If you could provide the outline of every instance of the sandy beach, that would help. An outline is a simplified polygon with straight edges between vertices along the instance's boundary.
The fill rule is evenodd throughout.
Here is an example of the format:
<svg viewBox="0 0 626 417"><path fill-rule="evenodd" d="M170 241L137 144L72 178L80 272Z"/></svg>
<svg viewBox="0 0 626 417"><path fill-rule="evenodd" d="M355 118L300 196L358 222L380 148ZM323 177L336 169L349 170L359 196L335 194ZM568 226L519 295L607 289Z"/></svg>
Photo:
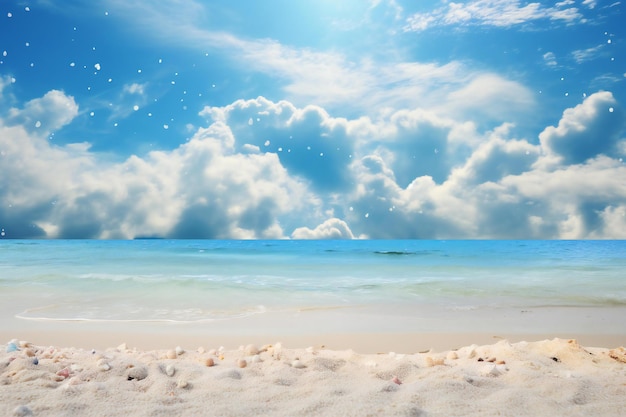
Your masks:
<svg viewBox="0 0 626 417"><path fill-rule="evenodd" d="M0 416L121 416L247 416L251 415L304 416L620 416L626 408L626 350L622 347L600 347L596 342L617 342L619 338L586 336L593 346L581 345L577 340L553 338L529 342L508 340L495 336L490 344L470 344L463 347L407 352L410 340L442 345L464 340L472 335L351 335L355 349L339 349L350 340L318 335L319 343L305 346L306 339L243 344L233 348L236 338L222 345L218 339L203 345L176 344L181 341L192 343L191 339L162 338L142 339L160 348L140 349L128 342L109 348L54 347L43 343L34 333L37 344L15 338L0 346ZM101 344L94 335L63 333L64 341ZM389 348L396 338L401 351L370 352L378 345L366 342L385 338ZM485 340L487 334L476 334L475 340Z"/></svg>

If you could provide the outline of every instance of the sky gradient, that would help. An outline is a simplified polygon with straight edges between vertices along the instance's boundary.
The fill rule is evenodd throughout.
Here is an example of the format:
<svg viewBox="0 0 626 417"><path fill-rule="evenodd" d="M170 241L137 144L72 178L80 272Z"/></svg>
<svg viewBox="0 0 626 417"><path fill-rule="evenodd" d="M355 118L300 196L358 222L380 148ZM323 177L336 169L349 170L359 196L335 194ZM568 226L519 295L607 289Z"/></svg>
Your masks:
<svg viewBox="0 0 626 417"><path fill-rule="evenodd" d="M626 59L621 1L577 0L526 2L514 0L425 1L393 0L277 0L236 2L223 0L93 0L0 1L0 238L297 238L539 238L626 238Z"/></svg>

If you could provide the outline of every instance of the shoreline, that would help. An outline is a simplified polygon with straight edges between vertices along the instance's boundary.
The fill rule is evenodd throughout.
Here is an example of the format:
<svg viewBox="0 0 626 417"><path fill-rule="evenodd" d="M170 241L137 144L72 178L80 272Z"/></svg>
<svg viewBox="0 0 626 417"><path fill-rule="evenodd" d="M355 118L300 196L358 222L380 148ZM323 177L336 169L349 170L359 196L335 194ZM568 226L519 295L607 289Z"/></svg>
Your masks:
<svg viewBox="0 0 626 417"><path fill-rule="evenodd" d="M625 307L603 308L535 308L521 311L517 308L492 310L460 311L426 309L394 310L391 305L384 308L302 311L289 313L277 312L251 316L242 319L195 323L68 321L25 320L16 318L14 312L5 311L0 317L0 344L12 339L27 340L32 343L68 347L105 349L125 343L142 350L163 349L178 345L190 348L212 345L234 348L252 343L260 345L279 342L286 346L300 348L323 345L332 349L342 350L351 349L359 353L400 352L409 354L432 349L444 351L474 344L489 344L504 339L514 342L525 341L529 342L555 338L576 339L583 345L609 348L626 345L626 330L615 324L622 322L626 312Z"/></svg>
<svg viewBox="0 0 626 417"><path fill-rule="evenodd" d="M0 344L14 339L26 341L41 346L47 345L64 348L91 349L108 349L122 344L144 351L167 349L179 346L194 350L203 347L234 349L250 344L261 345L279 343L288 348L301 349L312 347L341 351L349 350L362 354L375 354L391 352L410 354L428 351L449 351L472 345L488 345L504 340L514 343L523 342L534 342L556 338L567 340L572 339L585 346L603 348L614 348L626 345L626 334L582 333L565 332L543 333L477 332L425 332L327 333L288 334L268 333L216 333L200 334L173 328L155 328L147 331L88 329L83 328L74 330L61 329L13 330L0 330Z"/></svg>

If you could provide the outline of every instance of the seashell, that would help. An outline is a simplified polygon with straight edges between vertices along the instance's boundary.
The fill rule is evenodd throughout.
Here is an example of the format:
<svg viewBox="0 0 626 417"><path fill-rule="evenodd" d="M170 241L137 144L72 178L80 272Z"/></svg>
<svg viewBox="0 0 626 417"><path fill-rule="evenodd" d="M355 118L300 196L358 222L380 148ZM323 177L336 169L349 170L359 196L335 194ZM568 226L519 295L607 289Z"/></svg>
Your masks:
<svg viewBox="0 0 626 417"><path fill-rule="evenodd" d="M500 376L503 373L496 364L486 369L483 369L482 374L485 376L492 377L496 377Z"/></svg>
<svg viewBox="0 0 626 417"><path fill-rule="evenodd" d="M609 357L619 362L626 363L626 349L623 347L613 349L609 350Z"/></svg>
<svg viewBox="0 0 626 417"><path fill-rule="evenodd" d="M307 367L298 359L295 360L291 362L291 364L292 367L297 369L301 369Z"/></svg>
<svg viewBox="0 0 626 417"><path fill-rule="evenodd" d="M237 366L240 368L245 368L247 365L247 361L244 359L239 359L237 362Z"/></svg>
<svg viewBox="0 0 626 417"><path fill-rule="evenodd" d="M167 365L165 369L165 372L167 376L172 377L176 372L176 370L174 366L170 364L171 365Z"/></svg>
<svg viewBox="0 0 626 417"><path fill-rule="evenodd" d="M31 357L35 356L35 351L33 350L34 349L28 348L24 350L24 352L27 357Z"/></svg>
<svg viewBox="0 0 626 417"><path fill-rule="evenodd" d="M177 383L178 388L182 388L183 389L188 387L189 386L188 381L184 379L179 379Z"/></svg>
<svg viewBox="0 0 626 417"><path fill-rule="evenodd" d="M178 355L177 356L177 352L174 350L169 350L166 355L167 358L170 359L176 359Z"/></svg>
<svg viewBox="0 0 626 417"><path fill-rule="evenodd" d="M431 367L444 365L444 359L442 358L434 358L430 356L427 356L425 360L428 367Z"/></svg>
<svg viewBox="0 0 626 417"><path fill-rule="evenodd" d="M127 378L129 381L132 380L141 380L145 379L148 375L148 370L146 367L142 366L137 366L139 367L133 367L128 370Z"/></svg>
<svg viewBox="0 0 626 417"><path fill-rule="evenodd" d="M183 354L184 352L185 354L185 350L182 347L178 346L175 349L175 353L179 356Z"/></svg>
<svg viewBox="0 0 626 417"><path fill-rule="evenodd" d="M458 359L458 354L454 351L449 351L447 355L447 359L451 360L455 360Z"/></svg>
<svg viewBox="0 0 626 417"><path fill-rule="evenodd" d="M250 344L246 346L244 350L244 353L249 356L255 355L259 353L259 349L254 345L252 344Z"/></svg>
<svg viewBox="0 0 626 417"><path fill-rule="evenodd" d="M214 360L210 357L205 360L205 364L207 367L211 367L215 365Z"/></svg>
<svg viewBox="0 0 626 417"><path fill-rule="evenodd" d="M250 359L250 362L254 363L258 363L262 362L260 355L256 354L257 355L253 355Z"/></svg>
<svg viewBox="0 0 626 417"><path fill-rule="evenodd" d="M32 347L32 343L31 343L27 341L19 341L18 345L22 348L25 348Z"/></svg>
<svg viewBox="0 0 626 417"><path fill-rule="evenodd" d="M68 380L68 385L73 386L78 385L82 383L81 379L77 377L73 377Z"/></svg>
<svg viewBox="0 0 626 417"><path fill-rule="evenodd" d="M56 375L64 378L64 379L69 377L70 373L69 369L68 368L64 368L60 370L56 373Z"/></svg>

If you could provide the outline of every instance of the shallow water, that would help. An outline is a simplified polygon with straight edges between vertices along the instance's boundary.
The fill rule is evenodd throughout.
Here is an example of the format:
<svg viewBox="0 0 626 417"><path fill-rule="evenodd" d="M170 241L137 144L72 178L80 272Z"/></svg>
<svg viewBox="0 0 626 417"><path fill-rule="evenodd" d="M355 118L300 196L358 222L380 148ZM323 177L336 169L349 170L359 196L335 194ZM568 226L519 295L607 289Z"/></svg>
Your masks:
<svg viewBox="0 0 626 417"><path fill-rule="evenodd" d="M456 312L503 308L525 309L548 307L626 307L626 241L254 241L157 240L111 241L52 240L20 241L2 240L0 244L0 299L3 313L27 320L191 323L229 320L271 313L312 311L334 309L393 309L408 315L427 309Z"/></svg>

